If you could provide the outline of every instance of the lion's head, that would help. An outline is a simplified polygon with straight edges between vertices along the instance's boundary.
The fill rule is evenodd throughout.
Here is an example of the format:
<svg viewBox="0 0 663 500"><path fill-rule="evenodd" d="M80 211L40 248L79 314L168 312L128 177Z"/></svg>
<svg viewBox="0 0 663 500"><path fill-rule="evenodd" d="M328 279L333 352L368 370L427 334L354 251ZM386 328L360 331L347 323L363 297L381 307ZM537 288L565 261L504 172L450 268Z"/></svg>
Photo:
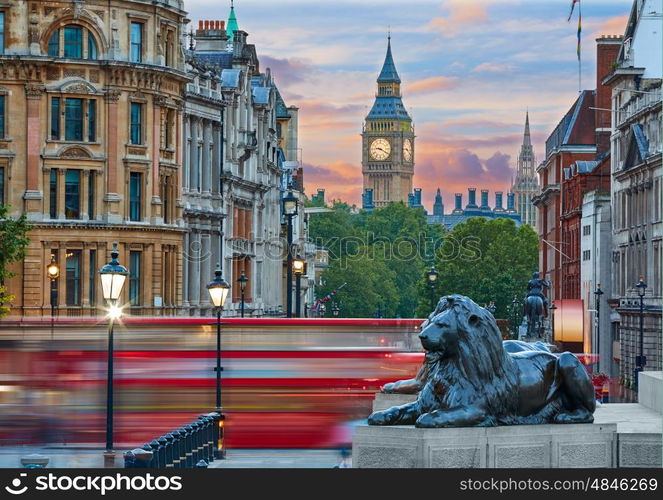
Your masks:
<svg viewBox="0 0 663 500"><path fill-rule="evenodd" d="M424 324L419 336L423 347L427 352L427 360L438 362L437 372L443 372L445 377L474 392L483 391L488 383L500 388L499 392L511 390L516 382L515 375L508 353L504 350L500 331L492 314L467 297L459 295L443 296L435 311Z"/></svg>

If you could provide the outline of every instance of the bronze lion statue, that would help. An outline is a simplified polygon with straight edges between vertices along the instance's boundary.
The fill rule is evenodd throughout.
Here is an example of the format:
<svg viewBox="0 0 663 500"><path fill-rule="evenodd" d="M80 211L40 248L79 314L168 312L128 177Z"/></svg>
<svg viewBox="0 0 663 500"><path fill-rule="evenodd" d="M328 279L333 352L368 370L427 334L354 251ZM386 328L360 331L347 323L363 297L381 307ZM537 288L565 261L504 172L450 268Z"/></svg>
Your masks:
<svg viewBox="0 0 663 500"><path fill-rule="evenodd" d="M418 427L457 427L555 423L592 423L596 403L593 385L587 372L576 356L568 352L557 355L540 346L535 350L526 350L518 343L504 345L493 315L468 298L460 295L442 297L436 309L425 323L419 336L426 353L425 361L416 378L389 384L384 388L385 392L401 392L418 393L417 401L371 414L368 419L369 425L414 425Z"/></svg>

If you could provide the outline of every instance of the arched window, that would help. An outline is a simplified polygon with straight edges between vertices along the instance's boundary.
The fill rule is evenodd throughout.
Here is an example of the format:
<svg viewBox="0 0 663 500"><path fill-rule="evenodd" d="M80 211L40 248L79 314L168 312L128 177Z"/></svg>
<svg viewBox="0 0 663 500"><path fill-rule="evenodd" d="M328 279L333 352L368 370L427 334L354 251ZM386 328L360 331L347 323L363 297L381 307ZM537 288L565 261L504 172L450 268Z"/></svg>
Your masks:
<svg viewBox="0 0 663 500"><path fill-rule="evenodd" d="M47 51L48 55L52 57L62 57L76 59L81 59L96 60L98 57L98 47L95 38L91 31L81 25L69 24L55 30L52 35L49 41Z"/></svg>

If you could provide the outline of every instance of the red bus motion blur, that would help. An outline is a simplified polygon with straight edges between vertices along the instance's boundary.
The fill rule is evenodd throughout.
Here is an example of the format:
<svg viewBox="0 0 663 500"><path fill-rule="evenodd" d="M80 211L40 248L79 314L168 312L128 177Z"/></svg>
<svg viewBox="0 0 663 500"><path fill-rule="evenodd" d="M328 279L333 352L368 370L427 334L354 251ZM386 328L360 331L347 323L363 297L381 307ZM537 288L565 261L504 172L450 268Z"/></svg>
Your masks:
<svg viewBox="0 0 663 500"><path fill-rule="evenodd" d="M424 359L417 336L422 319L331 319L235 318L222 320L222 397L226 423L226 446L236 448L310 448L345 446L352 440L347 423L368 417L374 395L384 383L413 376ZM9 445L37 443L66 444L104 442L106 389L107 322L93 318L69 318L56 321L53 329L49 320L0 321L0 444ZM118 448L139 446L212 410L215 400L216 322L211 318L133 318L126 318L115 327L115 439Z"/></svg>

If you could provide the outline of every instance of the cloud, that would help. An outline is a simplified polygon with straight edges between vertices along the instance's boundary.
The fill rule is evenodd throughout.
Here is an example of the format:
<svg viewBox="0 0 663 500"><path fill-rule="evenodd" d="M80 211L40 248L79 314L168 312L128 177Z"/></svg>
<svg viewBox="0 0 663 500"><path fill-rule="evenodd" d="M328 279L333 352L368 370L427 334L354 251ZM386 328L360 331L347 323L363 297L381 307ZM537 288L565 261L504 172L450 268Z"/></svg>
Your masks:
<svg viewBox="0 0 663 500"><path fill-rule="evenodd" d="M509 72L514 70L515 66L512 64L498 64L490 62L485 62L480 64L473 68L472 72L489 72L494 73Z"/></svg>
<svg viewBox="0 0 663 500"><path fill-rule="evenodd" d="M316 67L305 60L296 58L277 58L263 55L259 57L261 68L263 71L269 67L277 84L286 87L286 86L305 81L312 73L316 71Z"/></svg>
<svg viewBox="0 0 663 500"><path fill-rule="evenodd" d="M468 25L483 23L487 18L487 13L484 7L474 2L470 2L466 0L449 0L443 4L443 7L449 10L449 15L446 17L437 17L432 19L427 26L430 30L436 31L446 38L452 38L461 32L462 28Z"/></svg>
<svg viewBox="0 0 663 500"><path fill-rule="evenodd" d="M432 77L419 80L407 85L406 89L408 94L420 94L434 92L448 89L456 87L459 82L459 78L455 77L448 77L439 76L435 77Z"/></svg>
<svg viewBox="0 0 663 500"><path fill-rule="evenodd" d="M597 25L593 30L593 32L596 36L605 35L623 35L625 31L627 21L629 16L625 14L625 15L618 16L610 18Z"/></svg>
<svg viewBox="0 0 663 500"><path fill-rule="evenodd" d="M304 180L307 193L315 193L318 188L324 188L327 202L333 199L341 200L351 203L359 204L361 200L361 195L363 179L360 165L347 162L338 161L327 164L317 164L303 163Z"/></svg>

